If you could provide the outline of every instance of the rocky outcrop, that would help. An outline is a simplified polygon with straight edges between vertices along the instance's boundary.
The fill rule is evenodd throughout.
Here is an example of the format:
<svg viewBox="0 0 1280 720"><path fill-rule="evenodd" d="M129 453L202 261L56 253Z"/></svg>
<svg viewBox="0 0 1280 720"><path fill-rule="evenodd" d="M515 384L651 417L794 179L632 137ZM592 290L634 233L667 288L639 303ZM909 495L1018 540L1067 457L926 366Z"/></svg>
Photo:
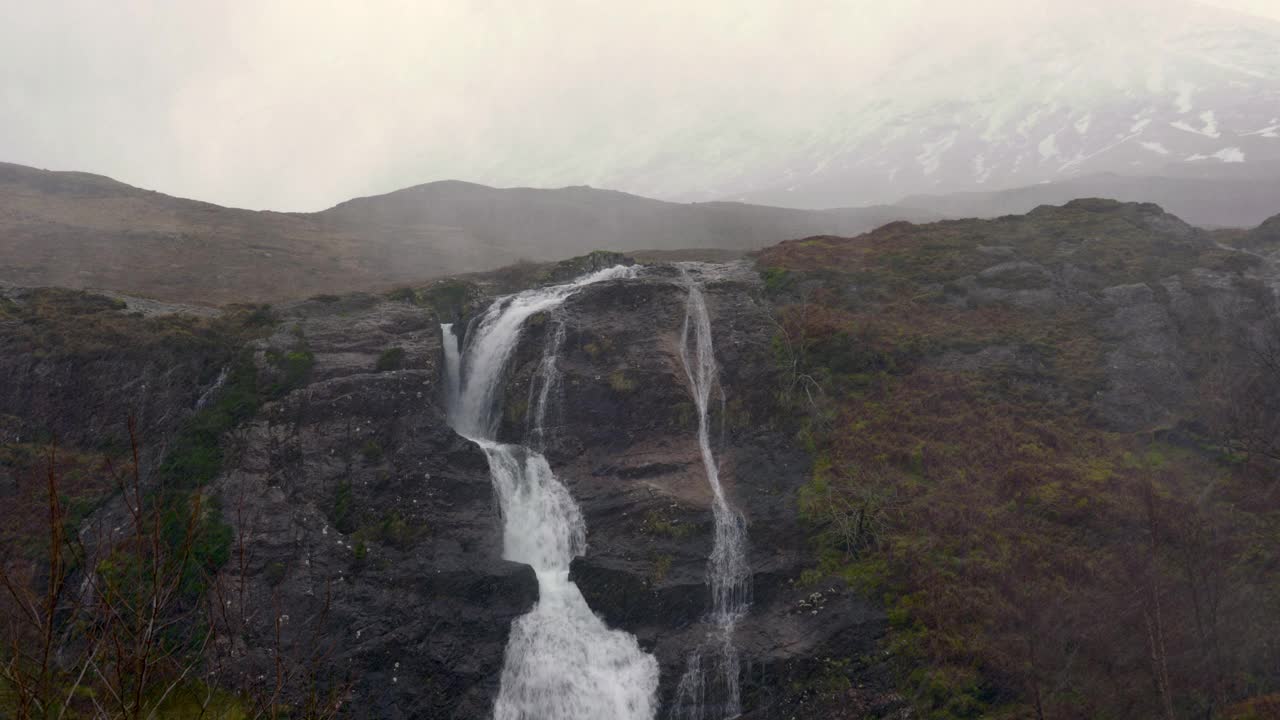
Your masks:
<svg viewBox="0 0 1280 720"><path fill-rule="evenodd" d="M686 290L679 272L671 267L649 268L641 279L589 285L550 316L534 322L522 342L506 392L507 418L502 432L510 439L522 438L529 386L548 331L563 322L566 338L557 364L563 376L547 421L547 457L583 509L587 525L587 554L573 562L572 575L593 609L610 624L633 633L661 662L661 699L669 702L689 654L705 637L704 615L711 604L705 576L713 531L709 488L697 446L696 413L679 353ZM783 717L817 675L828 670L823 658L855 658L871 654L885 624L879 611L841 586L801 587L798 577L813 562L797 512L796 491L808 478L808 459L794 445L774 403L775 378L770 346L774 329L755 274L747 265L708 267L694 273L705 285L720 373L720 391L713 397L715 449L730 501L747 516L754 598L750 613L737 628L736 640L744 658L744 699L751 718Z"/></svg>
<svg viewBox="0 0 1280 720"><path fill-rule="evenodd" d="M127 447L129 418L136 422L139 441L158 449L215 382L229 355L227 329L207 321L208 310L146 302L146 311L123 299L54 288L25 288L0 286L0 443L17 443L56 438L62 446L95 449Z"/></svg>
<svg viewBox="0 0 1280 720"><path fill-rule="evenodd" d="M953 308L1004 306L1034 312L1046 325L1085 322L1097 344L1098 354L1089 360L1100 377L1091 401L1093 415L1107 428L1123 431L1165 429L1187 419L1194 402L1197 377L1213 354L1239 345L1239 338L1266 321L1280 295L1280 270L1264 255L1215 243L1207 233L1190 226L1154 205L1090 199L1074 201L1061 208L1041 207L1026 216L986 222L969 221L973 235L1009 233L1012 245L977 244L963 254L965 266L976 271L924 289ZM1045 346L1007 343L945 351L927 362L947 370L996 372L1032 380L1054 371L1054 361L1043 353ZM1266 224L1246 237L1264 237ZM1100 223L1095 227L1078 220L1082 211L1087 221ZM1071 223L1063 222L1068 213L1075 213ZM1014 229L1018 223L1031 223L1030 227Z"/></svg>
<svg viewBox="0 0 1280 720"><path fill-rule="evenodd" d="M347 688L351 718L475 718L492 712L510 621L529 610L538 595L530 568L501 560L501 528L483 453L449 429L440 404L439 329L432 314L410 304L357 296L289 307L277 333L256 345L262 373L281 372L270 360L291 353L314 360L301 387L262 408L258 419L233 434L233 460L218 484L219 497L248 555L241 561L236 551L220 577L230 619L215 658L226 681L252 689L274 678L275 619L282 619L279 644L296 678L314 677L328 688Z"/></svg>

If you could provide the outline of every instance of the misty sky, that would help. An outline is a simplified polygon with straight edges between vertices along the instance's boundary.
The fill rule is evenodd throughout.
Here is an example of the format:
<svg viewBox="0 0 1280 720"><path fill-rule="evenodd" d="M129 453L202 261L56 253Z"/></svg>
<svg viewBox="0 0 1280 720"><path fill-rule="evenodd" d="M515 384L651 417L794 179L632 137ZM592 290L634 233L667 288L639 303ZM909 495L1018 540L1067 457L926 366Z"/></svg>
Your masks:
<svg viewBox="0 0 1280 720"><path fill-rule="evenodd" d="M250 208L315 210L346 199L446 177L503 185L583 183L650 161L657 153L678 151L684 134L714 121L755 133L819 108L834 95L845 97L918 48L970 41L987 33L1017 33L1024 23L1046 22L1060 8L1103 0L979 0L957 3L950 0L751 0L612 2L388 1L384 2L99 0L0 1L0 160L49 168L85 170L177 195ZM1212 4L1280 20L1279 0L1216 0ZM1172 6L1162 0L1111 0L1159 12Z"/></svg>

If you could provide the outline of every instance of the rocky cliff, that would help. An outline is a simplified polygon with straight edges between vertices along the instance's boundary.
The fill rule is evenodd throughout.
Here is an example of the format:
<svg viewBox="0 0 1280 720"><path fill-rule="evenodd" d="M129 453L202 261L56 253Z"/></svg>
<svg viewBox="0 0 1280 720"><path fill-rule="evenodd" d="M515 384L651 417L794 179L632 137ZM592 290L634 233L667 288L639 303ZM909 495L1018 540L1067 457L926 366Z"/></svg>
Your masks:
<svg viewBox="0 0 1280 720"><path fill-rule="evenodd" d="M744 718L966 716L999 711L1144 715L1161 703L1143 623L1157 603L1168 626L1164 671L1188 688L1168 697L1180 707L1214 708L1275 690L1276 585L1274 498L1263 491L1274 468L1232 441L1218 398L1234 397L1250 367L1236 340L1264 339L1278 281L1266 244L1204 233L1151 206L1087 201L997 220L890 226L856 238L818 237L784 243L744 263L646 267L638 277L587 285L552 311L529 318L503 385L501 440L528 441L533 387L551 331L564 330L541 447L586 517L587 548L570 573L592 608L611 626L629 631L661 664L659 701L669 706L690 653L706 635L713 517L696 434L696 409L680 354L689 273L706 295L719 374L711 405L712 442L729 502L746 516L752 606L733 634L741 655ZM203 681L259 699L280 687L290 703L319 688L353 718L484 717L493 707L510 624L538 600L533 571L501 559L501 523L483 452L448 428L444 407L442 320L463 329L497 295L616 262L603 254L550 268L529 266L378 295L325 296L275 307L231 307L209 317L189 308L59 291L7 288L0 303L0 411L5 470L0 492L25 509L38 507L42 454L53 431L84 478L95 477L93 457L122 457L127 415L137 416L152 484L193 472L228 531L207 592L216 599L215 638L204 648ZM121 509L109 483L77 485L82 529L110 527ZM17 525L3 539L34 560Z"/></svg>

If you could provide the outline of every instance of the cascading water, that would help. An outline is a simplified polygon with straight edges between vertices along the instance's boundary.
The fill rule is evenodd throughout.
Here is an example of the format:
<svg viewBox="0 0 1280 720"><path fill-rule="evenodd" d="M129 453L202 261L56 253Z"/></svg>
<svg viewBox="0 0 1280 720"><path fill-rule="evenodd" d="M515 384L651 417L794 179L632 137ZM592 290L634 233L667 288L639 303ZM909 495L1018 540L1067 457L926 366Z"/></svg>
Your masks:
<svg viewBox="0 0 1280 720"><path fill-rule="evenodd" d="M461 387L460 368L460 350L458 337L454 332L452 323L441 324L443 339L443 350L446 374L445 383L445 393L446 411L451 414L457 403L457 395Z"/></svg>
<svg viewBox="0 0 1280 720"><path fill-rule="evenodd" d="M572 283L519 293L495 301L468 336L465 351L459 354L451 326L444 326L448 414L455 430L485 451L502 513L504 558L531 565L538 579L540 597L536 606L512 625L495 710L496 720L649 720L654 716L658 673L657 660L642 651L632 635L609 628L590 610L576 585L568 578L571 559L585 551L585 525L579 508L542 455L531 447L496 442L504 371L519 338L525 320L536 313L554 309L585 284L635 275L633 268L616 267L588 275ZM563 334L557 325L535 378L540 389L529 432L532 442L543 443L545 413L556 378L556 356Z"/></svg>
<svg viewBox="0 0 1280 720"><path fill-rule="evenodd" d="M678 720L720 720L741 715L739 678L740 660L733 639L735 624L746 614L750 601L750 570L747 562L745 517L729 504L720 481L719 468L711 447L709 420L709 407L713 390L717 385L718 368L715 360L710 321L701 287L689 272L689 267L681 265L687 289L686 310L681 343L681 358L698 413L698 439L705 472L712 494L712 506L715 531L712 552L707 566L712 603L708 618L710 627L706 641L688 657L685 671L678 686L670 714Z"/></svg>

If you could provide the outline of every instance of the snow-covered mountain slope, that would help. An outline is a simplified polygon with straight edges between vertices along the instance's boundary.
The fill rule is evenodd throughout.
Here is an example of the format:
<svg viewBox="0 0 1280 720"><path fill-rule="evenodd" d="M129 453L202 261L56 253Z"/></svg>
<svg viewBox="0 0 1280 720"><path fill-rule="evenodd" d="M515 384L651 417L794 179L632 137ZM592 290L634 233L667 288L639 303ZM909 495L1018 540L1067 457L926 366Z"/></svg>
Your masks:
<svg viewBox="0 0 1280 720"><path fill-rule="evenodd" d="M727 199L797 207L834 207L892 202L908 195L997 190L1108 173L1142 176L1280 176L1280 23L1181 0L973 0L973 4L915 3L933 13L911 12L906 46L884 51L872 62L828 36L796 39L822 45L827 60L822 68L811 51L773 57L779 73L743 71L723 78L724 93L684 101L678 118L646 115L646 132L620 131L602 114L593 130L521 145L521 152L503 151L480 175L543 185L582 182L670 200ZM827 35L850 34L856 15L831 22ZM797 82L796 67L810 68L810 75Z"/></svg>
<svg viewBox="0 0 1280 720"><path fill-rule="evenodd" d="M1280 176L1280 24L1187 3L1140 3L1124 7L1084 2L1011 33L994 27L989 35L975 37L965 50L930 51L927 42L868 90L843 99L844 111L820 121L806 138L795 137L789 155L736 179L739 188L723 188L731 197L798 206L831 206L883 200L912 193L1005 188L1107 172L1137 175L1244 174Z"/></svg>

